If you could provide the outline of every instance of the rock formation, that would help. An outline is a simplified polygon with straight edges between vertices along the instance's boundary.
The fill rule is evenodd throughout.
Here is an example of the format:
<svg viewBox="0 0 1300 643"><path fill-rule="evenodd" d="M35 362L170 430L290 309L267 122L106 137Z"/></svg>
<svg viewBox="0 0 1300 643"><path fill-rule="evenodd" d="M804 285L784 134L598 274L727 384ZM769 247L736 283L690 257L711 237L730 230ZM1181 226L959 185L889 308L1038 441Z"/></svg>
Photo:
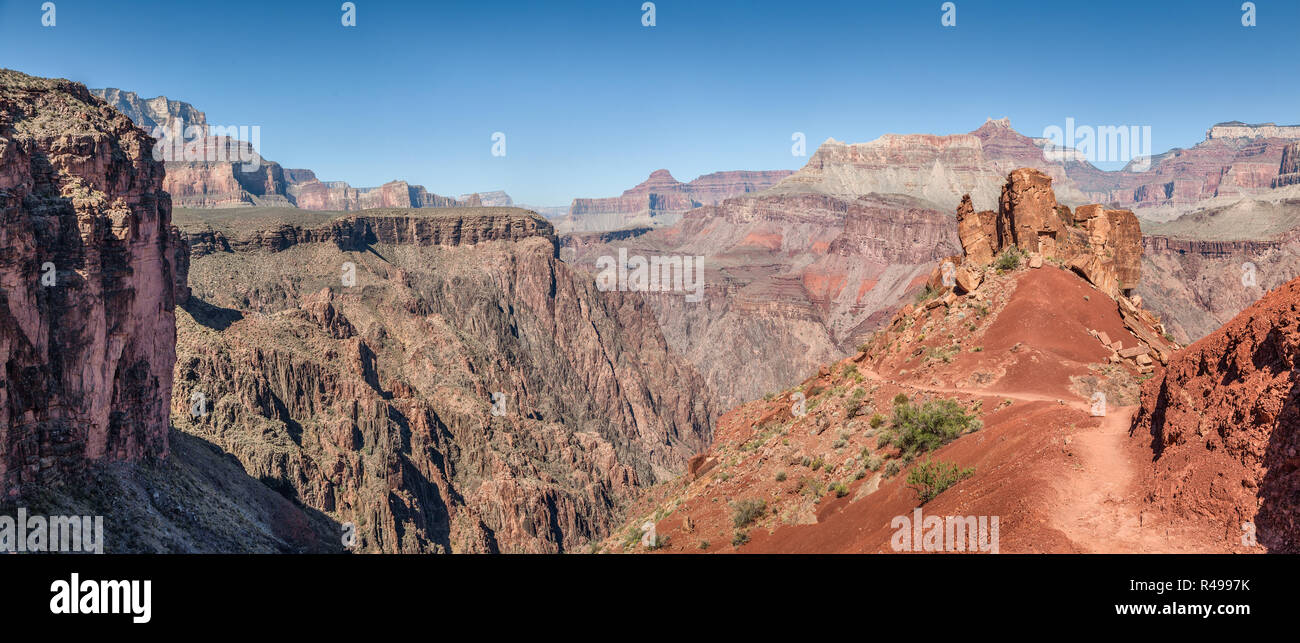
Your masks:
<svg viewBox="0 0 1300 643"><path fill-rule="evenodd" d="M65 479L91 461L132 460L168 454L169 407L175 346L175 297L184 290L186 247L171 225L171 200L163 188L163 166L151 156L152 139L127 118L75 82L35 78L0 69L0 308L0 363L4 363L4 386L0 388L0 491L13 496L25 485Z"/></svg>
<svg viewBox="0 0 1300 643"><path fill-rule="evenodd" d="M1141 232L1136 216L1128 210L1111 210L1098 205L1079 206L1074 212L1056 201L1051 178L1036 169L1022 168L1010 173L1002 191L997 212L987 211L975 212L968 194L963 198L957 210L958 228L967 263L983 265L1012 246L1043 259L1056 259L1070 266L1111 297L1116 297L1136 287L1140 278Z"/></svg>
<svg viewBox="0 0 1300 643"><path fill-rule="evenodd" d="M1132 431L1150 437L1155 459L1147 473L1148 503L1159 510L1173 513L1188 521L1216 520L1231 541L1250 536L1272 552L1300 553L1300 389L1296 375L1300 372L1300 278L1275 289L1224 326L1177 354L1162 374L1143 385L1141 407Z"/></svg>

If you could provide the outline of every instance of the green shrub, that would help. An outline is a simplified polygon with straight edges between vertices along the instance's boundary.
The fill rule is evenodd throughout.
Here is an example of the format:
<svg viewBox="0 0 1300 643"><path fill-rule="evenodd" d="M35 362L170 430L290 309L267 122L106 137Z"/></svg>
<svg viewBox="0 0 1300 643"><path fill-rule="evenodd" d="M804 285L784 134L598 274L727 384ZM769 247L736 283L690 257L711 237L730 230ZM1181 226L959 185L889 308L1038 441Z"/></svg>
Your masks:
<svg viewBox="0 0 1300 643"><path fill-rule="evenodd" d="M871 417L870 424L871 428L876 429L885 423L885 418L881 414L877 413Z"/></svg>
<svg viewBox="0 0 1300 643"><path fill-rule="evenodd" d="M759 499L746 499L731 503L732 511L733 526L738 529L746 527L761 517L766 513L766 501Z"/></svg>
<svg viewBox="0 0 1300 643"><path fill-rule="evenodd" d="M787 479L787 475L785 471L781 470L776 473L775 478L776 482L783 482Z"/></svg>
<svg viewBox="0 0 1300 643"><path fill-rule="evenodd" d="M702 540L699 544L699 549L703 550L707 550L710 546L710 542L707 540Z"/></svg>
<svg viewBox="0 0 1300 643"><path fill-rule="evenodd" d="M917 492L920 503L924 504L932 499L957 482L973 474L974 468L959 469L955 464L942 461L933 461L928 458L910 470L906 480L907 486Z"/></svg>
<svg viewBox="0 0 1300 643"><path fill-rule="evenodd" d="M890 429L896 435L889 441L901 450L904 457L914 456L918 453L932 451L979 425L977 418L969 414L954 400L938 400L916 405L907 402L896 404Z"/></svg>
<svg viewBox="0 0 1300 643"><path fill-rule="evenodd" d="M891 460L885 469L885 477L888 478L895 476L900 472L901 466L897 460Z"/></svg>
<svg viewBox="0 0 1300 643"><path fill-rule="evenodd" d="M834 492L837 497L845 497L849 492L849 488L846 482L837 482L830 485L830 490Z"/></svg>
<svg viewBox="0 0 1300 643"><path fill-rule="evenodd" d="M749 536L748 531L738 530L734 532L732 542L733 547L738 547L749 542Z"/></svg>
<svg viewBox="0 0 1300 643"><path fill-rule="evenodd" d="M1008 271L1018 268L1021 262L1022 254L1017 246L1010 246L997 258L994 265L997 270L1002 271Z"/></svg>
<svg viewBox="0 0 1300 643"><path fill-rule="evenodd" d="M917 304L922 303L940 294L943 290L932 288L928 283L922 290L917 293L916 298Z"/></svg>

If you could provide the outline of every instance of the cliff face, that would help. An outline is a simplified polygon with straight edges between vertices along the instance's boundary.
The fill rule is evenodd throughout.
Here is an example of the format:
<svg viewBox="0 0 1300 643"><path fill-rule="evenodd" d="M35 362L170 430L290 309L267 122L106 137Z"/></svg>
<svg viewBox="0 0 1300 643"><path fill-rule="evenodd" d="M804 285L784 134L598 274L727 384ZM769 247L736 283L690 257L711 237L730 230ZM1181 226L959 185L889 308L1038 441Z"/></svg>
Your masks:
<svg viewBox="0 0 1300 643"><path fill-rule="evenodd" d="M355 522L364 551L571 552L608 533L626 503L644 486L673 475L707 442L713 413L707 386L694 370L668 348L649 308L637 293L598 293L592 278L561 263L549 222L513 208L471 208L428 211L370 211L328 218L291 210L264 210L240 218L213 211L188 211L178 216L194 245L193 298L180 317L180 346L172 404L176 426L232 451L252 474L341 522ZM205 395L211 412L197 418L189 412L195 392Z"/></svg>
<svg viewBox="0 0 1300 643"><path fill-rule="evenodd" d="M441 208L462 205L456 199L431 193L421 186L413 186L403 181L393 181L376 188L354 188L345 183L338 182L324 183L317 180L295 185L291 191L296 204L302 209L325 211L350 211L380 208Z"/></svg>
<svg viewBox="0 0 1300 643"><path fill-rule="evenodd" d="M1158 510L1179 516L1189 522L1203 522L1207 516L1217 517L1230 541L1246 534L1242 523L1254 523L1254 537L1271 552L1300 552L1300 410L1300 280L1294 280L1274 290L1222 327L1178 354L1162 375L1143 385L1140 410L1132 431L1150 437L1155 459L1146 475L1147 502Z"/></svg>
<svg viewBox="0 0 1300 643"><path fill-rule="evenodd" d="M105 100L108 104L127 116L138 126L151 134L159 127L173 128L178 121L183 129L192 126L201 127L205 133L208 124L204 113L189 103L168 99L165 95L143 100L137 93L114 88L87 90L92 94Z"/></svg>
<svg viewBox="0 0 1300 643"><path fill-rule="evenodd" d="M152 140L129 120L80 85L66 81L39 79L0 69L0 303L0 363L4 363L4 386L0 388L0 487L11 496L23 485L50 482L82 469L88 461L127 460L166 455L175 340L174 300L184 289L183 259L187 249L171 224L171 202L163 187L163 166L152 159Z"/></svg>
<svg viewBox="0 0 1300 643"><path fill-rule="evenodd" d="M1300 184L1300 143L1292 143L1283 149L1278 175L1271 185L1275 188Z"/></svg>

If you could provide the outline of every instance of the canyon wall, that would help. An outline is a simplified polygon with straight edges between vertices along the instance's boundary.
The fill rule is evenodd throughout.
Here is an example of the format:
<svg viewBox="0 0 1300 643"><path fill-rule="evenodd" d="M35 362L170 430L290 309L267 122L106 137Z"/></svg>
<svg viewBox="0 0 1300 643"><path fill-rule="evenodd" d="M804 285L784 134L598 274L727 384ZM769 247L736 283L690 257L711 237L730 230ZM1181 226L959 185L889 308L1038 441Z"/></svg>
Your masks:
<svg viewBox="0 0 1300 643"><path fill-rule="evenodd" d="M174 305L186 282L183 265L187 248L171 224L171 200L163 188L163 166L151 157L152 139L127 118L74 82L36 78L0 69L0 327L0 363L4 364L4 386L0 388L0 490L12 497L24 486L66 479L90 462L134 460L167 454L175 338Z"/></svg>
<svg viewBox="0 0 1300 643"><path fill-rule="evenodd" d="M598 292L591 277L558 261L556 237L545 219L514 208L459 208L426 211L374 210L328 218L289 209L256 210L238 219L210 209L177 214L195 249L190 275L194 294L180 315L180 344L172 406L176 426L232 452L252 475L308 506L356 526L362 552L569 552L607 535L627 502L645 486L676 475L707 442L715 410L707 384L665 341L649 305L636 293ZM208 402L206 415L191 414L196 393Z"/></svg>

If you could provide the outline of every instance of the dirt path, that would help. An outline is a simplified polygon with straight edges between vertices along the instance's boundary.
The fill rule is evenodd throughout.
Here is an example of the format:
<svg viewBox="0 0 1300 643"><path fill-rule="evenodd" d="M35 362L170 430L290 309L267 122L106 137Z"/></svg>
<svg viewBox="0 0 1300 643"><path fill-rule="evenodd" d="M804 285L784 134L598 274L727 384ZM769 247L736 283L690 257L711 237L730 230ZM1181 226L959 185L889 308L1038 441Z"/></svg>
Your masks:
<svg viewBox="0 0 1300 643"><path fill-rule="evenodd" d="M1138 406L1110 408L1099 426L1080 430L1070 435L1068 446L1074 465L1053 482L1059 500L1045 510L1049 524L1060 531L1082 551L1124 553L1168 551L1169 544L1161 531L1153 525L1144 525L1136 486L1138 463L1130 447L1128 432ZM1026 402L1064 403L1068 407L1087 413L1091 411L1091 403L1073 396L1069 399L1036 394L974 388L964 389L898 382L881 378L876 372L862 369L866 377L908 389L947 394L961 394L1005 398Z"/></svg>
<svg viewBox="0 0 1300 643"><path fill-rule="evenodd" d="M1069 445L1078 464L1073 474L1061 478L1055 485L1061 499L1050 511L1050 521L1079 547L1088 552L1133 553L1158 550L1154 530L1143 531L1142 518L1136 493L1137 465L1128 447L1128 431L1137 406L1111 409L1099 426L1073 434Z"/></svg>

